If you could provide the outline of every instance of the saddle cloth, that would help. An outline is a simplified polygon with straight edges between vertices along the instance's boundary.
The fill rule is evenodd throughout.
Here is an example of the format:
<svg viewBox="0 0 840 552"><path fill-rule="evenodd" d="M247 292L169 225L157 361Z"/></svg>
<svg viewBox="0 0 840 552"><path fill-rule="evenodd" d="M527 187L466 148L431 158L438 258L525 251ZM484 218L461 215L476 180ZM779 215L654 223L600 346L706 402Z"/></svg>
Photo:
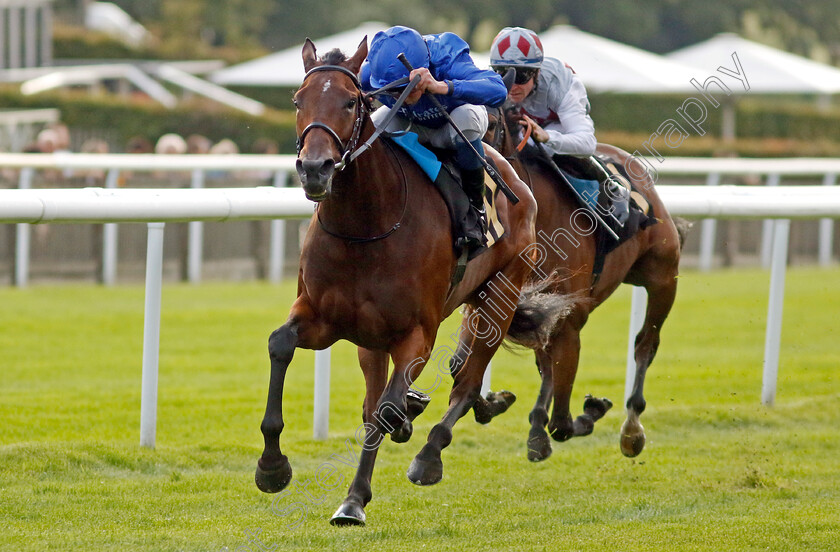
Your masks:
<svg viewBox="0 0 840 552"><path fill-rule="evenodd" d="M638 232L658 222L649 202L638 188L632 184L630 179L623 169L604 156L596 155L591 158L591 163L597 163L602 170L598 171L597 166L586 166L587 160L565 156L555 156L554 160L573 186L587 199L588 208L595 209L614 233L618 236L618 241L599 226L596 236L596 251L593 268L593 286L603 270L606 255L631 238ZM605 186L614 186L608 194Z"/></svg>
<svg viewBox="0 0 840 552"><path fill-rule="evenodd" d="M416 133L409 132L405 134L387 137L410 155L427 175L446 203L451 222L453 238L453 247L457 247L458 240L466 234L467 230L481 227L479 215L473 208L461 185L460 174L453 162L448 159L452 153L444 150L440 151L441 159L431 150L419 142ZM505 230L498 216L496 200L499 191L495 182L485 172L485 182L484 205L488 223L485 234L487 241L486 246L470 253L471 259L485 249L490 247L504 236Z"/></svg>

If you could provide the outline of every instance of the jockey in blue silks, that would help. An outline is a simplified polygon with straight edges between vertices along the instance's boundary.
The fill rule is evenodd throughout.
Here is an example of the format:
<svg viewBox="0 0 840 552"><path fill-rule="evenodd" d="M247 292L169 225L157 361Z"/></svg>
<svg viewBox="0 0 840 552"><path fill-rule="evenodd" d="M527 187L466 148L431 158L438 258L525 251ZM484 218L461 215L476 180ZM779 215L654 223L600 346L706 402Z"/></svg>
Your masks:
<svg viewBox="0 0 840 552"><path fill-rule="evenodd" d="M483 213L484 172L481 162L472 150L447 123L445 117L422 93L427 92L434 94L475 149L483 156L484 152L481 140L489 125L485 106L496 107L501 105L507 97L507 90L500 76L493 71L478 69L470 56L468 43L451 32L421 36L416 30L402 26L395 26L377 33L372 39L368 55L360 70L360 80L364 91L375 90L406 76L420 75L421 79L386 130L394 132L408 128L418 134L420 142L438 148L455 150L455 161L461 170L462 186L476 209ZM396 100L386 94L378 97L384 105L371 116L377 126L387 115ZM398 57L403 52L413 68L411 74Z"/></svg>

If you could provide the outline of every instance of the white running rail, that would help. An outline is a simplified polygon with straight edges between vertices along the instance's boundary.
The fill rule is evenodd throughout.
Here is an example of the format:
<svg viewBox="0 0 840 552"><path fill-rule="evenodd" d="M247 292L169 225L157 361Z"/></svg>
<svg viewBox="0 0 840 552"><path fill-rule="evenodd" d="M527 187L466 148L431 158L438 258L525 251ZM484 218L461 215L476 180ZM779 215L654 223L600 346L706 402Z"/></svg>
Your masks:
<svg viewBox="0 0 840 552"><path fill-rule="evenodd" d="M196 171L217 170L270 170L281 176L293 170L295 156L187 156L66 154L52 155L24 154L0 154L0 166L21 168L19 190L0 190L0 223L16 223L25 228L34 223L91 223L146 222L148 226L141 427L141 445L152 448L155 441L162 248L164 223L174 221L214 221L301 218L312 216L313 204L305 199L301 189L273 187L200 189L30 189L34 169L92 169L145 171L164 170ZM840 187L824 186L657 186L657 190L671 213L676 215L717 218L773 218L770 292L763 373L762 403L770 405L774 402L778 367L785 269L787 256L789 219L840 218ZM815 176L840 174L840 160L800 160L693 159L675 158L658 168L659 174L753 174ZM326 438L328 425L329 351L315 355L319 370L314 434L318 438ZM632 345L644 314L644 291L636 289L633 296L630 342L628 349L628 394L633 376ZM18 242L18 252L28 245Z"/></svg>

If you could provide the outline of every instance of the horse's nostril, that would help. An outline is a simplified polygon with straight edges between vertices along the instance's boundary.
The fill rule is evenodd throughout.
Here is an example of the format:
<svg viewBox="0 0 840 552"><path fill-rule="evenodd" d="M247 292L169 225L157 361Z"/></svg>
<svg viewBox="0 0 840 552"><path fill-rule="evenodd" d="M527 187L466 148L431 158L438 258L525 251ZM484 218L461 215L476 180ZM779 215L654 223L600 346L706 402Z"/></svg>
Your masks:
<svg viewBox="0 0 840 552"><path fill-rule="evenodd" d="M319 178L328 177L334 169L335 165L335 161L329 158L327 159L301 160L297 160L297 169L299 173L303 173L309 178Z"/></svg>
<svg viewBox="0 0 840 552"><path fill-rule="evenodd" d="M319 173L323 164L323 160L304 160L300 162L303 170L307 175L311 175Z"/></svg>
<svg viewBox="0 0 840 552"><path fill-rule="evenodd" d="M298 159L296 163L296 167L301 184L306 192L308 198L319 202L329 194L330 183L334 172L335 162L328 157L327 159Z"/></svg>
<svg viewBox="0 0 840 552"><path fill-rule="evenodd" d="M323 162L320 171L323 175L327 176L334 171L336 163L333 159L328 159Z"/></svg>

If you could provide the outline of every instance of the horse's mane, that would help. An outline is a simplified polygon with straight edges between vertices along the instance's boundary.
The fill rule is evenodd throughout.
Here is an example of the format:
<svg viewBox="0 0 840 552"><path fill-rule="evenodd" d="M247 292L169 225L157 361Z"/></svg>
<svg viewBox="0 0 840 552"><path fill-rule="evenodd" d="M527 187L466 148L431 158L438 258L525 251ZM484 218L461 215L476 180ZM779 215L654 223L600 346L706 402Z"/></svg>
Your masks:
<svg viewBox="0 0 840 552"><path fill-rule="evenodd" d="M338 48L334 48L323 55L320 59L324 64L329 65L338 65L348 59L346 55Z"/></svg>

